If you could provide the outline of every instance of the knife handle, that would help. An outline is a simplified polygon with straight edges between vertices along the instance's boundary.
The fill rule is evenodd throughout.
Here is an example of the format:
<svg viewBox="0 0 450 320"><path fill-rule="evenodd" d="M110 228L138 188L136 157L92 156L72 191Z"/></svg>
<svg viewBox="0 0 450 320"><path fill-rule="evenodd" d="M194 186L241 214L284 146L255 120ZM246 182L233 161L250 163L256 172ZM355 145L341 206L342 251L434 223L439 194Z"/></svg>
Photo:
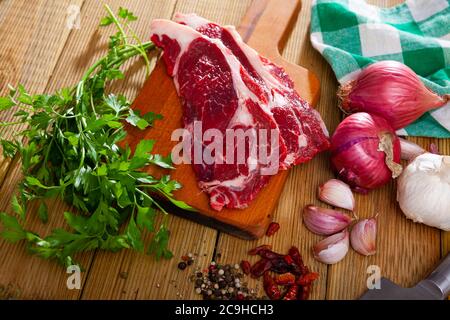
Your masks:
<svg viewBox="0 0 450 320"><path fill-rule="evenodd" d="M438 290L442 293L442 299L445 299L450 293L450 252L441 262L438 266L427 278L427 280L436 286Z"/></svg>

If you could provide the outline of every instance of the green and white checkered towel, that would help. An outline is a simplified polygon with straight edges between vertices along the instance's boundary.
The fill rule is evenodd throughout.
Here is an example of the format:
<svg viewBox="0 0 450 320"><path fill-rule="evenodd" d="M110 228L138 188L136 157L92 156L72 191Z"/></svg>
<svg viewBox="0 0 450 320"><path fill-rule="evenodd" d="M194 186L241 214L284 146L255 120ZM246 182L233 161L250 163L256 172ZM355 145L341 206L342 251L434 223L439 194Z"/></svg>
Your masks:
<svg viewBox="0 0 450 320"><path fill-rule="evenodd" d="M378 60L397 60L407 65L417 73L428 87L438 94L450 94L450 0L408 0L404 3L390 8L382 8L371 5L362 0L317 0L313 2L311 16L311 43L325 58L330 64L334 71L339 82L342 83L355 78L362 68ZM405 129L399 130L398 134L405 135L450 138L450 103L444 106L426 114Z"/></svg>

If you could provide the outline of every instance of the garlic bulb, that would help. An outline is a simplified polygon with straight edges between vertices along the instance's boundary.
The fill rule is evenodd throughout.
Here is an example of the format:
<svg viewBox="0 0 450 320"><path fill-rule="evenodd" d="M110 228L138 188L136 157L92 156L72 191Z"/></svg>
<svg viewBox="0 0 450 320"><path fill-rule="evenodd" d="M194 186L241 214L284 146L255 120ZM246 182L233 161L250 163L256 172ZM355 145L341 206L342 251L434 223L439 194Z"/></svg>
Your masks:
<svg viewBox="0 0 450 320"><path fill-rule="evenodd" d="M445 156L429 153L425 153L417 157L407 166L398 180L397 200L402 210L406 216L414 221L438 228L446 231L450 231L450 156Z"/></svg>

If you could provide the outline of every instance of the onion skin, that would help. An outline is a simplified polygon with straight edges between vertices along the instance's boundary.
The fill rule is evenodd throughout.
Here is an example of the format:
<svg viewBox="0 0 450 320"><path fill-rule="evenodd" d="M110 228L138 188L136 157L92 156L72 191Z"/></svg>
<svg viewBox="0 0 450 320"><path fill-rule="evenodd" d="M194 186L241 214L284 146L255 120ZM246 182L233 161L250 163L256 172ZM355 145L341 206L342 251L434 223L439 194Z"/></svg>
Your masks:
<svg viewBox="0 0 450 320"><path fill-rule="evenodd" d="M393 173L386 163L386 152L379 151L380 137L384 135L389 135L392 140L392 160L395 166L399 166L401 152L399 139L386 120L380 117L361 112L350 115L339 124L331 139L331 162L333 170L338 174L339 178L347 183L357 192L364 192L381 186L389 182L393 178Z"/></svg>
<svg viewBox="0 0 450 320"><path fill-rule="evenodd" d="M338 94L340 102L340 107L345 113L366 112L373 114L378 115L386 119L393 129L397 130L405 127L415 121L427 111L443 106L450 99L449 94L442 97L429 90L409 67L397 61L381 61L370 65L361 72L356 80L347 83L340 87Z"/></svg>

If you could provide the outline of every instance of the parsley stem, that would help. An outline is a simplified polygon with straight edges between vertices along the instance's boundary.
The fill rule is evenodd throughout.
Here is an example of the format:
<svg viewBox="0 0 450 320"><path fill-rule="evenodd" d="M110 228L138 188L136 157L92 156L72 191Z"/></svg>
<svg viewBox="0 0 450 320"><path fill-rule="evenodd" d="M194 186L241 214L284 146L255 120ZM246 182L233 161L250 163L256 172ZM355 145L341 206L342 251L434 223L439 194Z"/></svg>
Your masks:
<svg viewBox="0 0 450 320"><path fill-rule="evenodd" d="M167 211L156 201L146 193L137 188L136 187L136 191L143 195L145 197L149 200L155 205L166 215L168 215Z"/></svg>
<svg viewBox="0 0 450 320"><path fill-rule="evenodd" d="M146 65L147 77L150 73L150 61L149 61L146 53L142 46L142 42L141 41L132 28L125 22L125 24L129 31L131 32L132 36L136 41L139 45L140 46L136 46L136 50L137 48L140 52L142 57L144 58Z"/></svg>
<svg viewBox="0 0 450 320"><path fill-rule="evenodd" d="M17 122L0 122L0 127L4 127L14 125L21 124L24 122L20 121L15 121Z"/></svg>
<svg viewBox="0 0 450 320"><path fill-rule="evenodd" d="M104 6L105 8L108 12L113 22L117 27L119 31L122 35L124 39L125 44L127 44L127 36L122 26L113 12L110 7L106 4Z"/></svg>
<svg viewBox="0 0 450 320"><path fill-rule="evenodd" d="M119 69L132 58L142 56L148 74L151 68L149 52L157 47L150 41L142 42L128 23L137 18L126 9L120 8L116 16L106 4L107 17L103 18L101 25L115 24L117 31L110 39L108 52L86 70L77 84L51 94L29 95L20 84L15 99L16 89L11 87L8 104L12 104L21 111L15 114L15 122L0 122L0 127L23 125L15 135L22 138L0 139L0 143L7 148L8 158L18 154L22 159L22 170L25 177L19 185L20 197L12 204L18 214L26 211L26 204L33 200L43 201L54 196L60 197L79 210L79 215L66 216L66 223L74 230L54 229L50 235L43 238L25 229L19 221L7 226L14 241L25 240L33 253L47 259L54 258L68 266L74 263L72 257L75 253L98 248L116 251L123 248L142 250L141 235L133 231L129 224L126 232L122 233L119 229L130 217L138 230L146 228L155 233L148 253L168 258L172 256L167 247L169 234L167 228L168 214L159 201L164 197L181 208L188 207L183 202L172 198L172 190L178 189L178 184L168 177L157 179L142 172L142 168L147 165L163 166L157 161L152 161L150 144L143 143L141 151L133 154L128 146L124 151L117 144L126 134L123 123L130 116L147 120L146 116L135 115L126 96L108 92L108 84L122 75ZM137 206L147 206L158 210L158 214L163 214L158 231L137 219ZM0 225L17 218L0 213ZM153 115L149 114L149 119L153 119Z"/></svg>
<svg viewBox="0 0 450 320"><path fill-rule="evenodd" d="M139 49L137 49L135 45L127 45L124 49L117 51L117 55L121 58L116 58L116 59L108 62L105 68L109 68L118 64L120 65L130 58L140 53ZM107 61L109 57L105 56L92 65L87 71L84 75L78 86L83 86L84 84L89 78L95 70L105 62ZM154 49L155 45L150 41L141 44L140 46L143 50Z"/></svg>
<svg viewBox="0 0 450 320"><path fill-rule="evenodd" d="M20 104L16 104L17 107L24 110L31 112L35 111L34 110L33 108L23 104L18 103Z"/></svg>

